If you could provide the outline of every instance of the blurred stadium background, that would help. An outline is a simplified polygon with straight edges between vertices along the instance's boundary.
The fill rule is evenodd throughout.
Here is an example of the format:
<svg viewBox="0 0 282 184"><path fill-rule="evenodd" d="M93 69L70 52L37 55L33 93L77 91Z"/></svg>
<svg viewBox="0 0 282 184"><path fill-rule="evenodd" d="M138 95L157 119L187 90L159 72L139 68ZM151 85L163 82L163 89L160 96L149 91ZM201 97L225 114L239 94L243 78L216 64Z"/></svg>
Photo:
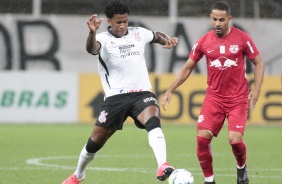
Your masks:
<svg viewBox="0 0 282 184"><path fill-rule="evenodd" d="M88 32L87 21L91 14L95 13L104 18L103 9L109 0L0 0L0 111L0 123L75 123L79 122L88 123L93 122L98 115L99 104L103 98L103 93L97 73L97 57L89 55L85 50L85 43ZM209 14L211 6L216 0L136 0L128 2L131 8L130 25L146 27L153 30L159 30L167 33L172 36L179 36L180 42L176 48L166 51L156 45L147 47L147 63L152 81L153 89L159 100L175 74L185 62L194 42L210 28ZM266 67L265 71L266 77L259 102L255 111L250 112L249 123L254 124L282 124L282 94L281 90L282 58L281 46L282 42L282 0L228 0L231 6L233 18L232 24L249 33L258 47L264 60ZM166 122L185 123L190 124L196 121L206 87L205 79L206 71L205 62L204 58L198 65L190 81L193 86L187 84L178 90L168 112L162 112L162 120ZM253 66L247 61L246 68L251 88L253 83ZM105 20L99 31L105 30L106 26Z"/></svg>

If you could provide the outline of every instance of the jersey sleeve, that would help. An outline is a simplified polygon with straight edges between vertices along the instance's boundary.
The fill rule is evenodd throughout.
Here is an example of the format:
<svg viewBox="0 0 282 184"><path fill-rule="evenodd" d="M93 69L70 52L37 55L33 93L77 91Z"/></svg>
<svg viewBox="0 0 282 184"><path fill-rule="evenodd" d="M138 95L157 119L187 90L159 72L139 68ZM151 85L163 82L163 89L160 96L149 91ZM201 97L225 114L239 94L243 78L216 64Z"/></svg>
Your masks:
<svg viewBox="0 0 282 184"><path fill-rule="evenodd" d="M142 27L138 27L139 30L140 28L140 33L141 31L144 36L145 42L148 43L152 42L154 38L154 34L153 31L147 29Z"/></svg>
<svg viewBox="0 0 282 184"><path fill-rule="evenodd" d="M99 51L96 52L98 53L93 53L93 55L97 55L99 53L103 50L108 39L107 33L105 32L101 32L103 33L96 34L96 41L100 43L100 47L101 46Z"/></svg>
<svg viewBox="0 0 282 184"><path fill-rule="evenodd" d="M247 57L249 60L253 60L259 53L259 52L256 46L250 36L246 33L244 35L243 33L244 41L244 52Z"/></svg>
<svg viewBox="0 0 282 184"><path fill-rule="evenodd" d="M199 39L193 46L191 51L189 55L189 58L196 62L197 62L202 58L204 53L203 54L202 49L203 37Z"/></svg>
<svg viewBox="0 0 282 184"><path fill-rule="evenodd" d="M107 34L105 32L101 32L103 33L96 34L96 41L100 42L102 46L103 44L104 46L105 41L106 43L107 38Z"/></svg>

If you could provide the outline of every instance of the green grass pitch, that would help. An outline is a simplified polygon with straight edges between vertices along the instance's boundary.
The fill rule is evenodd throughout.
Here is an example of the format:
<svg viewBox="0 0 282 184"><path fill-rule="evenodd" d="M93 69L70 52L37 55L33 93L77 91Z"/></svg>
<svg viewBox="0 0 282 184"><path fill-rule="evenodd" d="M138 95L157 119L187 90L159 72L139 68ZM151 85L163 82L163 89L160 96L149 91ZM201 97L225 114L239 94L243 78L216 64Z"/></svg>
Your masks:
<svg viewBox="0 0 282 184"><path fill-rule="evenodd" d="M42 124L0 124L0 184L59 184L67 177L74 172L81 149L88 138L92 129L92 125L78 124L73 125L55 124L50 125ZM86 177L83 183L88 184L152 184L163 183L156 180L157 165L152 151L148 144L147 131L141 130L130 124L125 124L124 129L115 134L98 154L95 160L89 165L89 169L86 172ZM248 126L246 130L245 139L247 146L247 162L251 184L277 184L282 183L282 126ZM164 124L162 127L166 137L168 161L172 165L177 168L184 168L188 170L193 174L196 184L203 184L204 179L195 154L196 146L195 138L196 132L194 125L178 125ZM217 184L236 184L236 163L227 139L227 130L225 125L218 138L213 138L212 147L214 158L214 167L215 177Z"/></svg>

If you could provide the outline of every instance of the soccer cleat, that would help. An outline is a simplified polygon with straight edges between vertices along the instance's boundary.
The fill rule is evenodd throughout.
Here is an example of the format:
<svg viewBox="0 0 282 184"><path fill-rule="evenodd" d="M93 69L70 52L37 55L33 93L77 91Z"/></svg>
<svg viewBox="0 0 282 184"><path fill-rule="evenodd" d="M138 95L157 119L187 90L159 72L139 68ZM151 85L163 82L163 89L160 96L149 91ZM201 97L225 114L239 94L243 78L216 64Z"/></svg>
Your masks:
<svg viewBox="0 0 282 184"><path fill-rule="evenodd" d="M247 166L245 164L245 167L241 169L238 169L237 167L237 184L249 184L249 182L247 170Z"/></svg>
<svg viewBox="0 0 282 184"><path fill-rule="evenodd" d="M215 181L209 182L205 181L205 183L203 184L216 184Z"/></svg>
<svg viewBox="0 0 282 184"><path fill-rule="evenodd" d="M64 181L63 182L62 184L78 184L84 180L85 176L85 174L81 180L78 180L75 175L76 174L72 174L71 176Z"/></svg>
<svg viewBox="0 0 282 184"><path fill-rule="evenodd" d="M166 162L162 164L159 168L157 172L157 179L160 181L165 181L175 169Z"/></svg>

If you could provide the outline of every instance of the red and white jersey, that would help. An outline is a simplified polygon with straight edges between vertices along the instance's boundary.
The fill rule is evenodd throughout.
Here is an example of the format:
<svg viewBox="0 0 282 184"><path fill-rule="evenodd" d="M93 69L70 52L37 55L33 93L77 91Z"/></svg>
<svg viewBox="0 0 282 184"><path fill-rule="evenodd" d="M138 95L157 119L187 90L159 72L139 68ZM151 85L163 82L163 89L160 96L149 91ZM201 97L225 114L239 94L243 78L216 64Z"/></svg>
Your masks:
<svg viewBox="0 0 282 184"><path fill-rule="evenodd" d="M101 48L99 52L99 58L98 69L104 91L106 97L124 93L147 91L151 91L151 84L149 78L148 72L145 59L145 45L153 41L154 37L153 32L144 28L140 27L128 27L128 32L125 36L121 37L117 37L110 32L109 30L96 35L97 41L101 43Z"/></svg>
<svg viewBox="0 0 282 184"><path fill-rule="evenodd" d="M246 76L245 67L245 56L247 56L249 60L253 60L259 53L254 43L248 34L232 26L229 33L224 37L220 38L214 33L214 29L210 31L198 40L194 45L190 53L189 58L197 62L205 55L206 57L207 69L208 77L207 82L208 86L207 91L207 95L212 97L230 100L230 98L234 99L243 98L247 97L249 92L248 83Z"/></svg>

